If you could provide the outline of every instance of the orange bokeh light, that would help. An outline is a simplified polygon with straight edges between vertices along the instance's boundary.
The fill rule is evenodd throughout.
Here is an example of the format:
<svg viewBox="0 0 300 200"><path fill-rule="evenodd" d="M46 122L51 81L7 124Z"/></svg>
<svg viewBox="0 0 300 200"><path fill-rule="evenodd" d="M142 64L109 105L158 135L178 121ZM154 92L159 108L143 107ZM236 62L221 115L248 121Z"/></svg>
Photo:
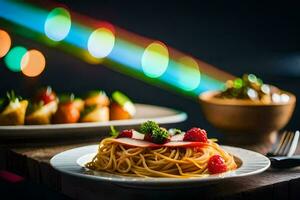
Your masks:
<svg viewBox="0 0 300 200"><path fill-rule="evenodd" d="M46 61L44 56L40 51L36 50L29 50L23 57L21 63L21 69L23 74L29 77L33 77L37 76L41 74L45 68Z"/></svg>
<svg viewBox="0 0 300 200"><path fill-rule="evenodd" d="M11 46L11 40L9 35L6 31L0 30L0 58L5 56L9 50Z"/></svg>

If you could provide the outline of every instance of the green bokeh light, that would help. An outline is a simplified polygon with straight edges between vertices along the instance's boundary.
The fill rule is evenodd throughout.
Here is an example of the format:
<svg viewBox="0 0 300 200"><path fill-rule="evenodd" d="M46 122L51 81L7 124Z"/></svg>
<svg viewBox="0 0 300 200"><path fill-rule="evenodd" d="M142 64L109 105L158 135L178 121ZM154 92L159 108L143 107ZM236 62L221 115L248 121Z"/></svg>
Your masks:
<svg viewBox="0 0 300 200"><path fill-rule="evenodd" d="M191 91L195 89L199 86L201 78L201 73L200 73L198 64L193 58L186 56L179 59L178 65L179 67L177 72L179 77L178 81L179 87L186 91Z"/></svg>
<svg viewBox="0 0 300 200"><path fill-rule="evenodd" d="M20 72L21 70L21 62L24 55L26 54L27 50L26 48L19 46L15 46L17 47L12 48L5 57L4 60L8 68L9 69L14 72Z"/></svg>
<svg viewBox="0 0 300 200"><path fill-rule="evenodd" d="M55 41L60 41L64 39L68 34L70 30L71 26L71 18L69 13L66 9L62 8L56 8L52 10L47 17L44 27L45 34L51 39Z"/></svg>
<svg viewBox="0 0 300 200"><path fill-rule="evenodd" d="M145 50L142 59L142 67L144 74L152 78L157 78L161 76L167 70L169 59L169 55L167 47L159 42L154 42L149 45Z"/></svg>

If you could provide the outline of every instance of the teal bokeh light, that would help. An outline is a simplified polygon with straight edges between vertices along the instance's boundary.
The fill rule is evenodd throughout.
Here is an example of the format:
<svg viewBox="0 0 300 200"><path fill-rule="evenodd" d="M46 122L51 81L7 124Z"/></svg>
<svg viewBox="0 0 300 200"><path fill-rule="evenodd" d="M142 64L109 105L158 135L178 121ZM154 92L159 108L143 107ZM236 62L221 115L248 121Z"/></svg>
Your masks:
<svg viewBox="0 0 300 200"><path fill-rule="evenodd" d="M26 48L19 46L15 46L17 47L12 48L5 57L4 60L8 68L9 69L14 72L20 72L21 70L21 62L24 55L26 54L27 50Z"/></svg>

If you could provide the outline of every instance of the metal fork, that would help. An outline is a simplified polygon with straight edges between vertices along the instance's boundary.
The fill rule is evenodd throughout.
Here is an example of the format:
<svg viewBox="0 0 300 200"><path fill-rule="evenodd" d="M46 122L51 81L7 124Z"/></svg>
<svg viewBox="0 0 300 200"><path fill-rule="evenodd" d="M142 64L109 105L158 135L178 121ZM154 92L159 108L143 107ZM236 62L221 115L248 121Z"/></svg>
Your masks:
<svg viewBox="0 0 300 200"><path fill-rule="evenodd" d="M299 131L296 131L295 133L291 131L284 131L280 139L273 147L271 151L266 155L270 157L273 156L285 156L289 157L293 155L294 154L298 144L299 136Z"/></svg>
<svg viewBox="0 0 300 200"><path fill-rule="evenodd" d="M274 145L272 149L267 155L270 159L273 167L282 168L287 168L291 167L298 166L300 165L300 156L293 156L296 150L298 144L299 136L299 131L293 132L289 131L285 131L282 135L278 142Z"/></svg>

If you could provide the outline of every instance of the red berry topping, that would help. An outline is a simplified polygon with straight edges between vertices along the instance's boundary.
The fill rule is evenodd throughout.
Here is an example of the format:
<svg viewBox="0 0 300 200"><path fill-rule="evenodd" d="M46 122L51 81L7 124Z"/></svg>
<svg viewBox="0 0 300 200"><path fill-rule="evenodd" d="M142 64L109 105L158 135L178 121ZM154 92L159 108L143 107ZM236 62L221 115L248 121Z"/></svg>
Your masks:
<svg viewBox="0 0 300 200"><path fill-rule="evenodd" d="M38 102L42 101L44 105L45 105L55 100L56 100L56 94L52 91L51 87L46 87L48 88L44 88L38 91L38 93L36 95L35 100Z"/></svg>
<svg viewBox="0 0 300 200"><path fill-rule="evenodd" d="M225 172L227 171L227 167L224 160L221 156L217 155L213 155L212 158L211 156L208 162L208 170L210 173L211 174L215 174Z"/></svg>
<svg viewBox="0 0 300 200"><path fill-rule="evenodd" d="M132 130L124 130L118 135L118 139L119 138L123 137L132 138L132 133L133 135Z"/></svg>
<svg viewBox="0 0 300 200"><path fill-rule="evenodd" d="M186 132L184 136L183 141L188 141L203 142L207 143L208 142L207 137L206 131L204 129L196 128L192 128Z"/></svg>

